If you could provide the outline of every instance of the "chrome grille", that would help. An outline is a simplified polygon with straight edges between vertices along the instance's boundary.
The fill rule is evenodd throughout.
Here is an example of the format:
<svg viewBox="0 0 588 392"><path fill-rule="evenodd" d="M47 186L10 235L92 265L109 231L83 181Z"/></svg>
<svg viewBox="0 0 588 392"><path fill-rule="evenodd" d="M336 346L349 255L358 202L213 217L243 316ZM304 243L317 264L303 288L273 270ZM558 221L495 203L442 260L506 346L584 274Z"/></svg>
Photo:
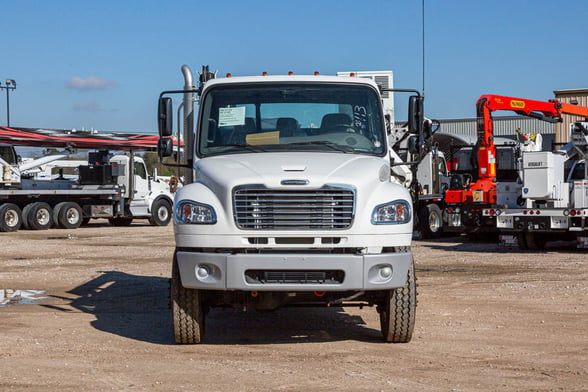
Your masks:
<svg viewBox="0 0 588 392"><path fill-rule="evenodd" d="M351 227L354 213L354 192L347 188L328 187L312 190L294 190L286 189L274 190L261 187L251 188L236 188L233 193L233 206L236 225L241 229L256 230L312 230L345 229Z"/></svg>

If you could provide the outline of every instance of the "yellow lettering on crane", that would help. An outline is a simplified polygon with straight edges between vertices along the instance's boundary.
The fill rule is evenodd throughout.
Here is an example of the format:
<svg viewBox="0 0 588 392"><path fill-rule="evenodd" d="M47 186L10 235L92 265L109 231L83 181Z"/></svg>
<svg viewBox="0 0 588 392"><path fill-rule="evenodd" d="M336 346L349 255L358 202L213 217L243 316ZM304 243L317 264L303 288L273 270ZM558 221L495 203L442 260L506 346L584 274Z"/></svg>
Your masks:
<svg viewBox="0 0 588 392"><path fill-rule="evenodd" d="M512 100L510 101L510 105L512 108L516 108L521 109L525 108L525 103L524 101L516 100Z"/></svg>

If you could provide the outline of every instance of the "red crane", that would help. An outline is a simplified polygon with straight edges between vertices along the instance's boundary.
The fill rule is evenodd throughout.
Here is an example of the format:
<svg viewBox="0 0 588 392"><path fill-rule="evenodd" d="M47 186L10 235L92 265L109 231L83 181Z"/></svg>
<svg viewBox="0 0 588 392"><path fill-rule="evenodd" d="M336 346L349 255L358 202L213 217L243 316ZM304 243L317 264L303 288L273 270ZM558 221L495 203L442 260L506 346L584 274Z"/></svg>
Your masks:
<svg viewBox="0 0 588 392"><path fill-rule="evenodd" d="M477 101L477 144L473 154L477 154L477 179L462 189L448 189L445 196L447 203L487 203L491 204L496 202L496 148L494 142L492 112L500 110L510 110L519 114L542 119L547 118L560 119L562 114L570 114L588 117L588 108L556 101L540 101L497 95L482 95Z"/></svg>

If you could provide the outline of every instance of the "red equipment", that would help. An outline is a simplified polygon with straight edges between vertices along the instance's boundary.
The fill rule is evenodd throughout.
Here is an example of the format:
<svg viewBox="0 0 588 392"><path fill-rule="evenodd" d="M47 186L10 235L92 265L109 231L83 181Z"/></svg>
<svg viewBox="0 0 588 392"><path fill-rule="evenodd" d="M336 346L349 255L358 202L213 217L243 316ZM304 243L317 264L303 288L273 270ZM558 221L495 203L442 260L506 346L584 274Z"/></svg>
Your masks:
<svg viewBox="0 0 588 392"><path fill-rule="evenodd" d="M571 114L588 117L588 108L554 101L547 102L496 95L482 95L476 103L477 111L477 135L478 139L474 153L477 154L477 180L469 184L462 189L451 189L446 192L446 203L496 203L496 149L493 139L493 121L491 113L498 110L512 110L519 114L542 119L546 117L558 119L564 114Z"/></svg>

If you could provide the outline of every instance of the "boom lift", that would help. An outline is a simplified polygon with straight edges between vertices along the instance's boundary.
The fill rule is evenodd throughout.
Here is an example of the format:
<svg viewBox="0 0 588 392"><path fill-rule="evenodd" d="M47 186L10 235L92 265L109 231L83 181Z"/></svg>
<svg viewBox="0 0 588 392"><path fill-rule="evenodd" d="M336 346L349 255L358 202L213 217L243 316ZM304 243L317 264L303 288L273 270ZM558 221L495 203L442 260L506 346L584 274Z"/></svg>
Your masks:
<svg viewBox="0 0 588 392"><path fill-rule="evenodd" d="M483 213L483 209L491 207L497 203L496 171L496 146L494 142L492 112L502 110L510 110L522 115L549 121L559 121L562 114L572 114L582 116L588 116L588 108L554 101L540 101L497 95L482 95L476 103L477 111L477 141L473 157L477 177L468 183L463 177L455 176L452 180L452 185L445 195L447 205L446 212L449 224L451 226L463 229L470 234L486 231L495 231L495 217Z"/></svg>

